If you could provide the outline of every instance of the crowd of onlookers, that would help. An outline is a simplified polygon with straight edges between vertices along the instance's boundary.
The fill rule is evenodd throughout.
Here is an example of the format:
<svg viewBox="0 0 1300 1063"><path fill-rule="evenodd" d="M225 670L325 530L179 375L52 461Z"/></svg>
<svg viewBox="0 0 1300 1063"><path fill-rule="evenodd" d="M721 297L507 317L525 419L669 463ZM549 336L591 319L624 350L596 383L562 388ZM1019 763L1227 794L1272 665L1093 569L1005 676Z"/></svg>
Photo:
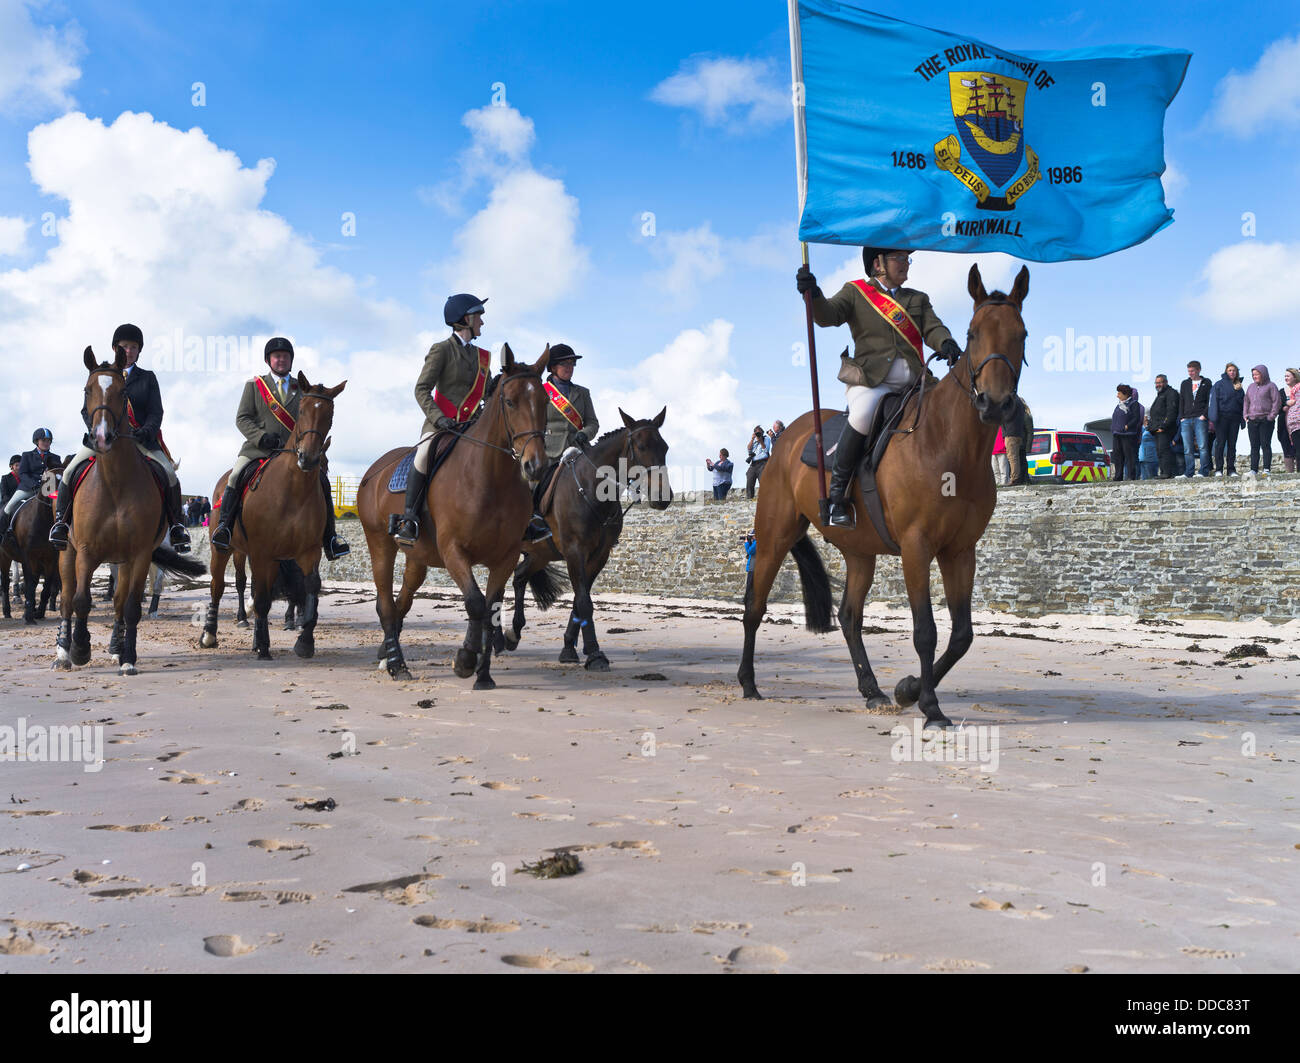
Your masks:
<svg viewBox="0 0 1300 1063"><path fill-rule="evenodd" d="M1125 383L1118 386L1111 427L1114 443L1115 479L1171 478L1181 473L1185 476L1235 476L1239 433L1245 427L1250 448L1250 474L1267 475L1271 467L1273 437L1278 436L1285 472L1296 472L1296 448L1300 443L1300 372L1293 368L1286 369L1282 386L1272 382L1267 366L1257 365L1246 382L1236 364L1229 361L1220 379L1212 383L1202 375L1199 360L1187 364L1187 377L1175 392L1164 373L1155 377L1156 393L1149 408L1141 405L1137 391Z"/></svg>
<svg viewBox="0 0 1300 1063"><path fill-rule="evenodd" d="M206 526L212 510L210 499L205 496L195 496L184 506L184 518L187 526Z"/></svg>
<svg viewBox="0 0 1300 1063"><path fill-rule="evenodd" d="M755 497L758 484L771 454L772 445L786 429L782 421L776 419L771 428L765 430L761 425L756 425L747 446L746 497L751 500ZM715 500L725 500L731 488L734 465L726 448L721 448L717 460L706 459L705 466L713 475L713 492Z"/></svg>

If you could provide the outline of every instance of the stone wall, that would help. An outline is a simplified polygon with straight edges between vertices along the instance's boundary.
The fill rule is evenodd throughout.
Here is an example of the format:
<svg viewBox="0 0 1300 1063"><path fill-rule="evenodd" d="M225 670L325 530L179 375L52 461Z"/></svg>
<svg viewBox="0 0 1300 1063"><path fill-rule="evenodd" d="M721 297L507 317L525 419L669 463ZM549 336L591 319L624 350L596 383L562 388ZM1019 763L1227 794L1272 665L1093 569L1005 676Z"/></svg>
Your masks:
<svg viewBox="0 0 1300 1063"><path fill-rule="evenodd" d="M999 489L997 509L979 548L974 607L1029 616L1061 612L1196 618L1258 618L1281 621L1300 617L1300 475L1274 475L1261 478L1173 480L1062 486L1039 485ZM597 586L598 591L740 602L745 580L743 537L752 525L755 504L736 497L721 503L686 495L662 512L638 505L628 514L622 538ZM359 523L344 519L338 527L353 545L351 556L325 568L325 579L371 582L370 562ZM906 605L899 558L881 557L870 600ZM771 596L777 602L799 602L800 594L794 562L787 559ZM813 533L833 579L844 578L840 554ZM431 572L426 586L452 588L445 572ZM935 604L943 602L937 564L931 571ZM196 528L195 555L206 557L206 534Z"/></svg>

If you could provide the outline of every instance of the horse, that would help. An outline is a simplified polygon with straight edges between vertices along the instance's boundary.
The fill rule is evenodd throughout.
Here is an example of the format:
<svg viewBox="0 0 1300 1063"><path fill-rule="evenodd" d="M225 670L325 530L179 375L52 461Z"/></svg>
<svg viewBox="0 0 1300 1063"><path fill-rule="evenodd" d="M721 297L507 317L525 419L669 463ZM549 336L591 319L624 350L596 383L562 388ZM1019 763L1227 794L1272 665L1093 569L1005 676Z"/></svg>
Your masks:
<svg viewBox="0 0 1300 1063"><path fill-rule="evenodd" d="M281 562L281 572L272 591L272 600L289 596L283 626L283 630L297 630L299 626L298 617L300 602L295 594L296 588L295 578L300 579L300 570L290 569L294 562ZM247 554L241 550L233 550L231 554L235 573L235 585L238 603L236 615L236 626L243 629L250 627L246 610ZM224 488L229 478L231 470L227 469L217 481Z"/></svg>
<svg viewBox="0 0 1300 1063"><path fill-rule="evenodd" d="M387 489L393 470L410 451L409 446L389 451L372 464L358 487L357 508L369 547L377 596L376 607L384 637L378 656L392 678L411 678L400 643L401 626L430 567L443 567L461 590L468 620L464 644L457 653L452 671L461 679L476 673L475 690L492 689L496 685L490 674L491 653L504 647L500 610L505 587L519 559L521 542L532 512L531 492L524 479L535 482L547 464L544 443L548 400L540 378L550 359L549 344L536 364L516 363L507 343L502 351L502 373L494 380L483 412L463 434L430 481L426 516L415 544L405 548L405 570L399 599L393 600L393 575L398 545L388 531L389 515L403 511L404 495ZM476 563L488 567L486 594L479 588L471 569Z"/></svg>
<svg viewBox="0 0 1300 1063"><path fill-rule="evenodd" d="M231 553L248 555L253 579L254 646L258 659L271 660L268 614L281 561L295 561L305 580L301 631L293 649L299 658L311 658L316 650L314 636L321 583L319 569L328 503L320 488L319 466L329 446L335 398L343 391L346 381L332 388L310 384L304 373L298 372L301 400L295 427L285 447L274 452L252 479L233 531L230 551L211 548L211 596L199 645L204 648L217 647L218 608L225 584L225 572ZM228 474L219 479L212 497L221 498Z"/></svg>
<svg viewBox="0 0 1300 1063"><path fill-rule="evenodd" d="M113 363L97 362L89 345L82 355L88 373L83 414L89 429L88 442L96 457L86 471L73 502L74 515L67 548L60 559L61 621L56 640L55 670L67 670L90 661L91 650L87 619L91 606L90 578L102 562L116 562L122 567L114 601L115 623L108 649L123 676L137 674L137 630L145 581L153 562L176 574L194 577L203 574L203 565L160 546L166 531L163 490L135 442L127 419L123 352L118 348Z"/></svg>
<svg viewBox="0 0 1300 1063"><path fill-rule="evenodd" d="M56 601L60 590L59 569L59 553L49 541L48 536L53 523L53 504L58 491L64 465L45 470L37 494L21 504L13 516L11 528L17 547L14 556L22 566L25 609L24 622L32 625L45 617L47 608L52 599ZM38 604L36 595L36 583L44 579ZM10 616L6 599L5 615Z"/></svg>
<svg viewBox="0 0 1300 1063"><path fill-rule="evenodd" d="M636 421L619 409L624 426L600 437L586 449L574 449L555 472L556 481L546 517L553 534L550 539L522 544L525 554L514 573L515 610L511 629L505 633L506 649L515 650L525 625L524 586L532 585L537 604L544 609L555 600L554 585L547 572L548 562L564 560L573 592L573 608L565 630L560 663L576 663L579 659L576 649L578 633L582 633L586 670L609 671L609 660L599 646L594 625L591 591L621 533L625 512L620 502L625 491L634 503L645 500L657 511L667 508L673 496L664 462L668 448L659 432L666 418L666 406L654 419Z"/></svg>
<svg viewBox="0 0 1300 1063"><path fill-rule="evenodd" d="M904 580L913 620L913 642L920 661L919 678L909 675L895 686L893 701L902 708L918 703L929 729L952 726L939 706L935 688L972 645L971 600L976 564L976 547L995 509L996 491L990 460L997 427L1013 412L1027 333L1020 313L1029 288L1029 270L1022 266L1010 294L986 291L977 266L971 266L967 286L974 305L965 354L940 383L925 392L921 409L915 394L904 407L898 424L913 426L899 432L885 452L876 475L887 530L901 551ZM811 411L790 425L777 442L765 473L755 515L756 553L745 596L743 653L738 675L746 699L761 698L755 683L754 648L772 584L785 555L792 552L800 575L807 628L820 633L832 630L830 580L807 531L820 512L816 471L802 464L800 455L814 427ZM823 527L820 532L846 559L846 579L838 617L857 674L859 690L869 708L889 705L870 666L861 635L864 601L872 583L877 555L893 553L867 518L859 484L852 487L858 516L856 528ZM937 557L952 624L948 647L935 663L937 638L930 596L930 565Z"/></svg>

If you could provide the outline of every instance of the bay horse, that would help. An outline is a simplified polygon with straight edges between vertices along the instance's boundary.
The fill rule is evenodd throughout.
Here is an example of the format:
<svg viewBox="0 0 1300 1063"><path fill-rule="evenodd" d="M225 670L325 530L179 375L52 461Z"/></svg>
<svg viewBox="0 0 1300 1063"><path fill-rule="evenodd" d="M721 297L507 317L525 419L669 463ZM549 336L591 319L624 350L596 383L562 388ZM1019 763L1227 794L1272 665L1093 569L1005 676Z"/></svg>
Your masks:
<svg viewBox="0 0 1300 1063"><path fill-rule="evenodd" d="M295 561L305 580L301 629L293 651L301 658L311 658L315 651L314 631L317 621L321 581L319 571L328 502L321 489L319 467L331 442L329 437L336 397L345 389L346 381L332 388L310 384L303 371L297 374L301 395L298 417L286 446L273 452L259 471L250 473L252 485L245 495L232 534L230 552L212 547L210 561L211 582L210 600L199 645L204 648L217 647L218 608L225 587L225 571L232 553L247 555L253 582L254 635L252 644L258 659L271 660L268 615L282 561ZM229 473L219 478L212 497L221 498Z"/></svg>
<svg viewBox="0 0 1300 1063"><path fill-rule="evenodd" d="M457 653L452 671L461 679L477 673L474 690L491 689L496 685L490 674L491 653L504 645L500 610L505 586L519 559L521 542L532 513L531 491L524 479L535 482L547 464L544 443L548 400L540 378L550 359L549 344L535 364L517 363L507 343L502 350L502 372L495 380L483 411L462 436L429 483L426 519L420 521L420 536L412 547L404 547L405 569L399 598L393 599L393 576L398 545L388 531L389 514L403 512L404 494L387 490L393 471L412 448L404 447L389 451L372 464L358 487L357 508L369 547L377 594L376 607L384 637L379 656L393 678L411 678L400 644L401 626L430 567L444 567L461 591L468 619L464 643ZM472 566L487 566L486 594L477 586Z"/></svg>
<svg viewBox="0 0 1300 1063"><path fill-rule="evenodd" d="M236 614L236 626L242 629L250 628L246 607L247 569L247 553L233 548L229 556L233 561L235 576L235 587L238 604ZM293 562L286 562L281 564L281 576L273 590L273 599L289 594L293 595L296 590L296 582L301 579L301 574L294 570L294 576L286 578L286 569ZM297 630L299 625L297 618L299 603L292 596L287 606L284 623L284 630ZM228 482L231 470L227 469L219 479L218 484L224 491L224 485Z"/></svg>
<svg viewBox="0 0 1300 1063"><path fill-rule="evenodd" d="M666 417L666 406L654 419L637 421L619 409L624 426L604 435L556 469L554 492L545 517L552 532L550 539L522 544L525 554L514 573L515 610L511 629L505 633L505 648L515 650L525 625L524 586L531 583L539 606L544 609L554 600L553 582L545 576L548 562L564 560L573 592L573 608L565 628L560 663L577 663L576 641L581 630L586 669L607 672L610 664L598 642L594 625L591 591L621 534L625 512L621 500L626 492L634 503L645 500L656 510L668 508L673 496L664 462L668 448L659 431Z"/></svg>
<svg viewBox="0 0 1300 1063"><path fill-rule="evenodd" d="M124 356L119 347L113 363L97 362L89 345L82 356L88 372L83 410L95 461L87 466L74 499L69 545L60 558L61 620L56 640L55 670L67 670L90 661L91 649L87 620L91 605L91 576L102 562L116 562L120 567L114 602L115 623L108 648L122 675L137 675L137 633L145 581L154 562L176 575L201 576L203 565L160 546L167 529L162 490L135 442L126 412Z"/></svg>
<svg viewBox="0 0 1300 1063"><path fill-rule="evenodd" d="M17 545L14 557L22 567L24 596L24 623L33 624L45 617L47 608L52 598L56 600L61 586L59 576L59 553L49 541L49 531L53 524L53 504L59 488L63 465L56 468L48 468L43 476L37 493L21 505L12 517L11 530ZM36 594L36 583L43 580L39 603ZM4 614L9 615L7 599Z"/></svg>
<svg viewBox="0 0 1300 1063"><path fill-rule="evenodd" d="M920 661L920 678L908 675L895 686L893 701L903 708L919 702L928 729L952 726L939 706L935 688L972 645L971 602L978 543L994 511L997 496L990 460L997 428L1013 411L1027 333L1020 312L1030 284L1028 267L1021 267L1010 295L986 292L977 266L972 266L967 282L974 306L965 354L941 382L926 391L918 421L915 395L909 400L898 423L915 427L898 434L885 452L877 472L877 486L888 532L901 549L903 575L913 619L913 642ZM819 554L806 532L818 520L819 504L816 470L802 464L801 454L814 426L811 412L794 421L778 441L763 476L755 517L756 555L745 598L743 654L738 676L746 698L759 698L753 663L756 636L776 574L787 553L793 553L801 579L807 626L816 633L832 630L830 584ZM870 708L889 704L870 666L861 635L864 602L873 580L877 555L892 553L869 521L856 478L852 489L858 521L855 528L821 527L822 535L845 556L846 580L838 617L857 674L859 691ZM937 637L930 596L930 565L937 557L952 625L948 647L935 663ZM823 410L824 420L837 411Z"/></svg>

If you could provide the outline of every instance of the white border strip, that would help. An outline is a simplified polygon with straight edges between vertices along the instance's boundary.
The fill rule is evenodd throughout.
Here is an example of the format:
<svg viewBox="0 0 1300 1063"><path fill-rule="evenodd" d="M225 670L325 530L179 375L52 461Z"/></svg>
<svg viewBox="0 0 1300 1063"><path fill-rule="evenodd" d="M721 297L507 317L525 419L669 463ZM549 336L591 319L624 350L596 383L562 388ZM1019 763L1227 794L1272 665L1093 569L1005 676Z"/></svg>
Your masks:
<svg viewBox="0 0 1300 1063"><path fill-rule="evenodd" d="M798 211L797 221L801 220L806 201L807 183L806 112L806 93L803 87L801 34L799 20L799 0L788 0L789 26L792 75L792 98L794 117Z"/></svg>

